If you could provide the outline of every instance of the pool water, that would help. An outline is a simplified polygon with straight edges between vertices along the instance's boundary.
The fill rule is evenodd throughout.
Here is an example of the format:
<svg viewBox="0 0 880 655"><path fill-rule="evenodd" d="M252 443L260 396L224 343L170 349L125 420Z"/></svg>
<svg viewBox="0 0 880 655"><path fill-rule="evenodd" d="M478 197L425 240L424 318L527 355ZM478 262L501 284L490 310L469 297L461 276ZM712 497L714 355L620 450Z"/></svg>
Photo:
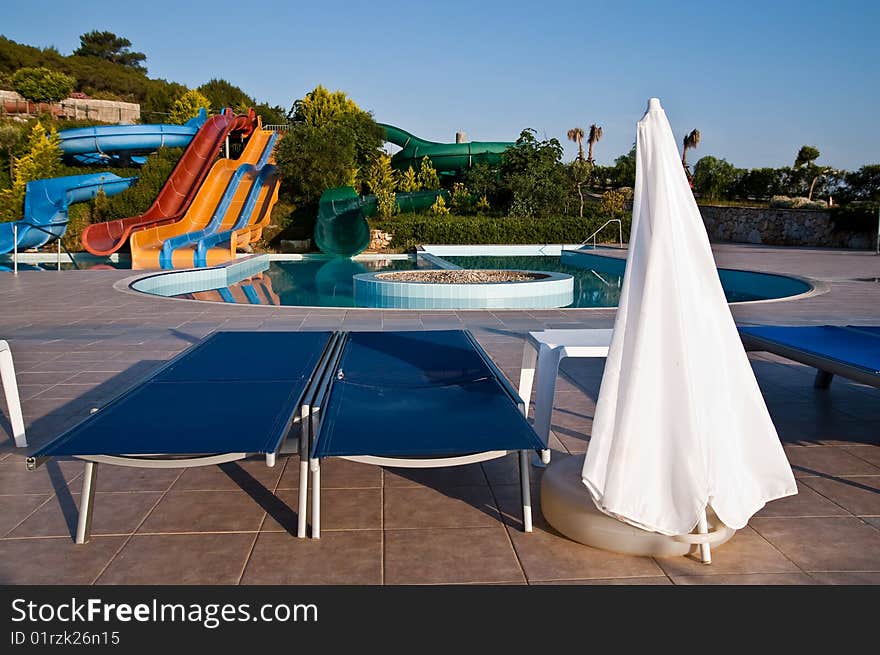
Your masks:
<svg viewBox="0 0 880 655"><path fill-rule="evenodd" d="M355 274L387 271L414 270L420 267L415 258L356 260L316 256L300 261L272 261L267 270L243 280L222 290L198 292L176 296L182 298L253 304L266 304L290 306L355 307L353 278Z"/></svg>
<svg viewBox="0 0 880 655"><path fill-rule="evenodd" d="M244 304L263 304L288 306L355 307L353 276L359 274L435 267L429 261L415 257L348 259L317 255L298 260L273 260L264 265L264 270L227 287L181 294L172 297ZM463 268L508 269L567 273L574 279L574 302L567 307L578 308L615 307L619 303L625 260L578 253L564 253L570 262L578 262L578 267L562 261L560 255L444 255L441 259ZM812 286L803 281L784 276L726 269L720 269L719 274L728 302L742 302L786 297L808 292Z"/></svg>

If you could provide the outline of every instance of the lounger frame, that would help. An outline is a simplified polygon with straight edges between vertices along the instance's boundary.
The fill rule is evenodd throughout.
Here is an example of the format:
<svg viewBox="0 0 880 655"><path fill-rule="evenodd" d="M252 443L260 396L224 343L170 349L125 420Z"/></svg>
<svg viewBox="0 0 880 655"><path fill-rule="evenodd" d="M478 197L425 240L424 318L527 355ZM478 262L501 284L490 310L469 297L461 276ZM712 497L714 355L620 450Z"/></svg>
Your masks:
<svg viewBox="0 0 880 655"><path fill-rule="evenodd" d="M747 351L768 352L806 365L818 369L814 381L814 387L818 389L827 389L830 385L835 374L863 384L880 388L880 376L861 368L849 365L841 361L823 356L814 352L797 348L769 339L751 334L740 332L743 343Z"/></svg>
<svg viewBox="0 0 880 655"><path fill-rule="evenodd" d="M302 421L302 433L300 439L300 448L309 454L308 463L301 459L300 480L301 486L305 470L311 475L311 537L319 540L321 529L321 472L320 459L311 456L314 444L321 436L321 409L326 404L348 335L342 331L332 347L333 355L323 361L324 369L316 376L319 380L305 399L301 413ZM368 455L340 456L341 459L373 465L403 468L438 468L467 465L505 457L513 450L493 450L445 457L395 457ZM524 532L533 532L528 450L520 450L518 458ZM521 414L525 405L517 392L469 331L464 331L468 339L518 409ZM305 524L307 503L305 494L301 492L299 498L299 519L303 528ZM303 536L302 531L298 531L298 536Z"/></svg>
<svg viewBox="0 0 880 655"><path fill-rule="evenodd" d="M71 457L85 461L85 466L75 540L77 544L87 543L90 539L96 487L98 465L103 464L136 468L175 469L216 465L241 460L253 453L245 452L226 452L222 453L165 454L159 453L148 455L75 455ZM287 434L281 441L281 446L277 451L264 454L268 467L275 466L277 454L288 452L293 449L303 453L304 444L300 430L295 429L302 423L301 399L288 426ZM111 402L119 402L138 387L157 376L176 363L184 356L200 346L201 341L166 363L145 380L131 387ZM325 346L315 370L324 370L324 360L332 354L331 346L338 337L338 333L332 333ZM35 470L52 457L27 457L26 464L28 470ZM306 497L307 489L307 477L300 475L300 498ZM304 515L301 514L298 536L305 537ZM316 376L314 372L303 392L302 399L307 395ZM70 429L74 429L90 418L86 417Z"/></svg>

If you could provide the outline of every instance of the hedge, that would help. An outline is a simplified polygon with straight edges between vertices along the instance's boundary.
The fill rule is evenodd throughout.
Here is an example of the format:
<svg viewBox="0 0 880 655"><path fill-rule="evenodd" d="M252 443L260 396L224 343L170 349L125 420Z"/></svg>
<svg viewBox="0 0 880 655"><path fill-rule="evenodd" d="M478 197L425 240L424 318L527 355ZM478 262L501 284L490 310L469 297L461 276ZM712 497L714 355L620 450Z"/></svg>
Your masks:
<svg viewBox="0 0 880 655"><path fill-rule="evenodd" d="M546 218L529 218L502 216L468 216L456 215L438 216L422 214L403 214L387 219L370 219L370 227L390 233L393 237L390 247L398 249L429 243L434 244L541 244L578 243L584 240L611 217L597 212L580 218L575 216L562 216ZM617 231L614 226L608 226L599 236L599 242L617 242ZM624 242L629 238L630 216L622 216Z"/></svg>

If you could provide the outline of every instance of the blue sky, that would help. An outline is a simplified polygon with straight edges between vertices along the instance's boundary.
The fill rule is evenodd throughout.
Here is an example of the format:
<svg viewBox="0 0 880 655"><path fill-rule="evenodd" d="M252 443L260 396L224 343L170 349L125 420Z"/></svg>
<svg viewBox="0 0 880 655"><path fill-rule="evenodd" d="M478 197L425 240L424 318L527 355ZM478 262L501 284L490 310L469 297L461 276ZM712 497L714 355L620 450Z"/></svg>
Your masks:
<svg viewBox="0 0 880 655"><path fill-rule="evenodd" d="M704 138L692 161L708 153L747 167L791 164L800 145L808 143L822 150L821 163L848 168L880 162L880 133L875 115L880 105L880 3L844 1L634 2L526 2L486 0L432 2L358 1L165 2L54 2L31 0L6 5L0 32L17 41L43 46L53 45L66 55L78 45L78 35L92 29L110 30L131 39L136 49L147 53L149 73L195 86L213 77L224 77L259 98L286 106L319 83L344 90L377 118L429 139L451 140L459 128L475 140L513 140L524 126L564 141L567 128L598 122L606 133L595 151L598 162L607 164L630 147L648 96L660 96L678 138L696 126ZM569 158L576 152L572 143L566 145Z"/></svg>

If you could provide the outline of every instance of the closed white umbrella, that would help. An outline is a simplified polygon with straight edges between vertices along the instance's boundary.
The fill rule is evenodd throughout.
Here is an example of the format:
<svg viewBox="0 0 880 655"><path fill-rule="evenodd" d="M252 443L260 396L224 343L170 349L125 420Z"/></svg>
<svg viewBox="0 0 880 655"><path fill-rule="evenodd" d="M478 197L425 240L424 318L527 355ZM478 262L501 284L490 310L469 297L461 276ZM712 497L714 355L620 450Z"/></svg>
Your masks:
<svg viewBox="0 0 880 655"><path fill-rule="evenodd" d="M738 530L768 501L797 493L795 481L741 342L722 289L704 225L684 172L671 128L658 99L652 98L638 127L632 234L623 286L582 477L599 510L636 527L666 535L683 535L695 529L705 532L705 511L709 506L724 524Z"/></svg>

